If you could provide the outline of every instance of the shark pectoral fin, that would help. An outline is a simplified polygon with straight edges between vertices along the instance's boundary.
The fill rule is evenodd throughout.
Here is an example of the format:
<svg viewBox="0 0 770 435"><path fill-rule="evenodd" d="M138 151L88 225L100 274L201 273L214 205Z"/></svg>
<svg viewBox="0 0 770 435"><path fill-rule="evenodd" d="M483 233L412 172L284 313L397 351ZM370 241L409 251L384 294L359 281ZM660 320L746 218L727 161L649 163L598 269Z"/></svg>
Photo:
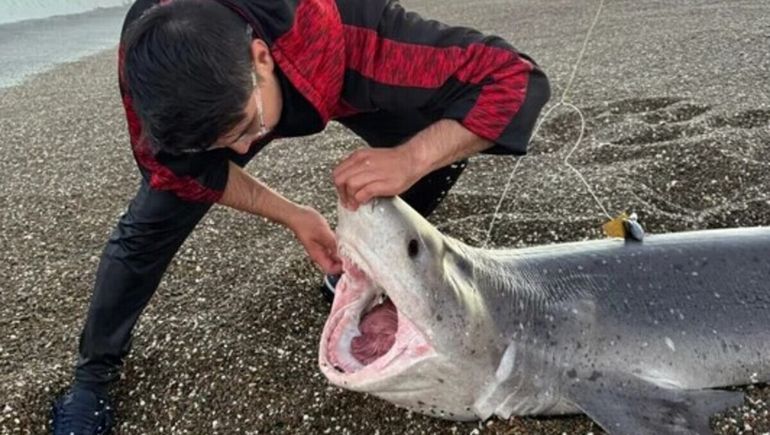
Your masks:
<svg viewBox="0 0 770 435"><path fill-rule="evenodd" d="M496 370L495 377L488 382L477 398L473 406L473 411L481 420L485 420L492 416L500 405L506 398L514 388L517 381L511 377L516 357L517 350L515 342L511 342L506 349ZM502 416L501 417L506 418L509 416Z"/></svg>
<svg viewBox="0 0 770 435"><path fill-rule="evenodd" d="M593 372L587 377L574 380L567 388L565 396L609 433L613 435L668 434L712 434L708 421L712 415L743 402L743 393L719 390L687 390L676 388L662 387L629 374Z"/></svg>

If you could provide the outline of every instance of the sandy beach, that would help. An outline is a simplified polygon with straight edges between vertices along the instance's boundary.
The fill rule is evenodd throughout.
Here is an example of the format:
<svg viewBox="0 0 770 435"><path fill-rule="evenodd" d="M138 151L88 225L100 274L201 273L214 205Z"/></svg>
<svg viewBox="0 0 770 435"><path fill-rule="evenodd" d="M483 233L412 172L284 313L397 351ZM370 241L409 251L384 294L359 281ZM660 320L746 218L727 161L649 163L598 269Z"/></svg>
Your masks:
<svg viewBox="0 0 770 435"><path fill-rule="evenodd" d="M288 231L252 216L215 206L183 246L138 325L122 379L113 390L119 434L310 433L390 434L395 433L597 434L603 432L586 417L522 418L484 423L454 423L407 412L378 399L330 387L317 368L317 344L329 307L316 289L321 277ZM718 0L646 1L614 0L606 3L569 94L569 100L583 111L587 133L572 160L610 213L636 211L649 233L770 224L770 5L766 0ZM69 383L101 248L139 185L139 173L133 161L117 86L115 49L39 74L17 86L0 91L0 434L46 433L51 402ZM602 212L563 161L579 134L579 118L569 111L556 110L533 141L530 155L520 165L491 236L492 247L516 247L601 237ZM554 105L562 95L599 1L549 0L404 0L405 7L453 24L463 24L501 35L537 60L552 80ZM321 135L274 142L250 163L248 170L291 199L317 208L334 224L336 201L330 174L336 162L364 143L334 122ZM493 211L515 162L512 158L477 156L431 220L445 233L473 245L483 244ZM719 434L770 434L770 386L751 386L744 405L712 420Z"/></svg>

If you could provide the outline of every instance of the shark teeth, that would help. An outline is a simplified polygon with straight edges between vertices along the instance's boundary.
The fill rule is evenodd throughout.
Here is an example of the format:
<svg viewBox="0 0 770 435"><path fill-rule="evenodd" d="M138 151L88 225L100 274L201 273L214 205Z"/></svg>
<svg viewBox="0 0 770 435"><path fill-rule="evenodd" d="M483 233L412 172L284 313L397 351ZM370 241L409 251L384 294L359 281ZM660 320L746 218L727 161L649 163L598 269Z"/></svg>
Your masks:
<svg viewBox="0 0 770 435"><path fill-rule="evenodd" d="M370 302L366 308L362 313L363 314L367 313L378 306L382 304L390 299L386 292L384 290L378 294L376 291ZM379 287L378 290L382 290Z"/></svg>
<svg viewBox="0 0 770 435"><path fill-rule="evenodd" d="M379 305L389 300L387 292L373 280L372 276L368 269L367 265L357 260L357 252L345 244L341 244L338 251L343 260L345 271L355 277L360 278L364 278L372 284L372 288L367 290L366 293L372 292L370 297L367 293L363 296L370 300L367 305L361 312L362 315Z"/></svg>

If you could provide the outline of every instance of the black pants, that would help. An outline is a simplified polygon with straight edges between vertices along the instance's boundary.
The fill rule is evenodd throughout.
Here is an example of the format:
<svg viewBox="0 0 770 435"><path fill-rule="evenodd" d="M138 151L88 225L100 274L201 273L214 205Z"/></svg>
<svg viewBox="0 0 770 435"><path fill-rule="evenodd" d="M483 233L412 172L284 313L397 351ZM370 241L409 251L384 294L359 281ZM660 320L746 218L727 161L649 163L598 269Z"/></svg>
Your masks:
<svg viewBox="0 0 770 435"><path fill-rule="evenodd" d="M79 356L75 372L76 380L82 382L105 384L117 379L125 357L129 351L132 331L140 315L150 300L170 262L182 244L212 205L182 201L172 193L153 190L143 181L136 195L114 229L103 252L96 275L95 285L85 325L80 337ZM374 147L389 147L402 143L427 125L423 122L413 119L399 119L384 115L367 114L346 119L343 123ZM439 169L427 175L400 197L424 216L428 216L438 205L463 171L466 161ZM252 158L253 154L242 157L238 164L244 165Z"/></svg>

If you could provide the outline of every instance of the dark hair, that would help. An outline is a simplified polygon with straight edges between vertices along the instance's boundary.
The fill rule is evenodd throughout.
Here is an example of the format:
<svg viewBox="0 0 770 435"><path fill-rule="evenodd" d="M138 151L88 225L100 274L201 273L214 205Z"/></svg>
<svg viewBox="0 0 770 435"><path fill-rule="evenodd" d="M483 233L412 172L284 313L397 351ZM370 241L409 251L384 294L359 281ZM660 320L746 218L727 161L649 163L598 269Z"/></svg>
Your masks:
<svg viewBox="0 0 770 435"><path fill-rule="evenodd" d="M210 0L176 0L166 4L152 7L128 28L124 37L124 79L141 123L143 134L155 151L163 151L174 154L204 150L213 144L219 136L231 129L245 117L244 110L252 90L252 62L250 52L251 35L244 20L225 6Z"/></svg>

